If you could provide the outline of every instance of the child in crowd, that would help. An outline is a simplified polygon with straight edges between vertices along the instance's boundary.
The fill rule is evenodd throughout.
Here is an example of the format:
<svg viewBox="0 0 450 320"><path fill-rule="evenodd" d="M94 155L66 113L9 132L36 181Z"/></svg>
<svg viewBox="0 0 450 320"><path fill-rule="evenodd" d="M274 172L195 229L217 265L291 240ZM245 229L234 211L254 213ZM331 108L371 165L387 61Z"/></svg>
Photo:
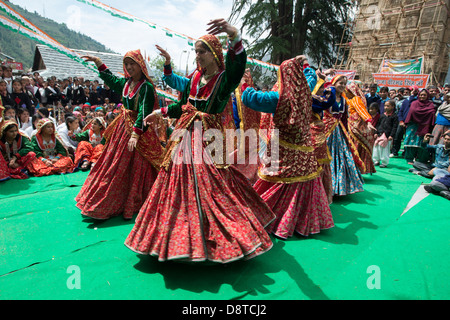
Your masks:
<svg viewBox="0 0 450 320"><path fill-rule="evenodd" d="M71 139L79 142L77 149L75 153L75 159L74 163L77 168L80 167L82 171L87 171L92 166L96 163L102 152L105 141L103 137L103 133L107 126L106 123L102 117L96 117L86 126L85 131L81 133L75 134L70 130L68 134Z"/></svg>
<svg viewBox="0 0 450 320"><path fill-rule="evenodd" d="M372 102L369 107L369 113L372 117L372 125L376 128L377 125L380 118L379 107L379 103L375 102Z"/></svg>
<svg viewBox="0 0 450 320"><path fill-rule="evenodd" d="M35 111L34 105L26 92L25 94L22 84L21 79L17 78L13 80L12 85L13 91L11 94L11 98L15 104L15 109L17 110L25 105L26 109L29 111L30 115L34 115Z"/></svg>
<svg viewBox="0 0 450 320"><path fill-rule="evenodd" d="M396 105L395 100L388 100L385 104L385 112L381 115L376 127L377 131L375 135L375 141L372 156L375 165L380 165L380 168L386 168L389 162L390 156L389 158L392 141L397 130L398 124L398 118L395 112Z"/></svg>

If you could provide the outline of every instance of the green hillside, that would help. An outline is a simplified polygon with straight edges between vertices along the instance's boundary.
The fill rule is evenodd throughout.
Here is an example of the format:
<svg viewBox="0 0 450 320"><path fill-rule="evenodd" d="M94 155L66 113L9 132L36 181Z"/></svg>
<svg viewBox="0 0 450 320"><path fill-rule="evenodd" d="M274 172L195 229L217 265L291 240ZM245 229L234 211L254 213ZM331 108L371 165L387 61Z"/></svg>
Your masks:
<svg viewBox="0 0 450 320"><path fill-rule="evenodd" d="M9 6L43 31L68 48L115 53L112 50L108 49L102 44L91 38L78 32L68 29L65 23L58 23L50 19L42 17L36 12L32 13L18 6L8 2ZM0 51L7 55L15 58L17 62L22 62L25 70L32 67L36 41L33 41L22 35L2 27L0 27ZM0 11L0 14L9 18L6 14Z"/></svg>

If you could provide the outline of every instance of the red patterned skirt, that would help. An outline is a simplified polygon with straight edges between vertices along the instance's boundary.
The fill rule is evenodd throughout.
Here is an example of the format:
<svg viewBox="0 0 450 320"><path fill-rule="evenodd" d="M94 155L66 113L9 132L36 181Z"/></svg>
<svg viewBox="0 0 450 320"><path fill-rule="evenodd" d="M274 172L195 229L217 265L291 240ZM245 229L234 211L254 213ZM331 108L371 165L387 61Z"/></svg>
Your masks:
<svg viewBox="0 0 450 320"><path fill-rule="evenodd" d="M58 161L50 166L48 166L41 160L36 158L28 163L27 168L31 174L37 177L46 176L56 174L62 174L69 173L73 172L74 168L73 162L71 158L66 156L62 156Z"/></svg>
<svg viewBox="0 0 450 320"><path fill-rule="evenodd" d="M122 117L117 124L115 129L111 137L90 173L76 198L76 206L81 210L83 215L97 219L107 219L122 214L125 219L131 219L135 213L139 211L157 176L157 171L136 149L132 152L128 151L128 142L131 136L127 127L127 123Z"/></svg>
<svg viewBox="0 0 450 320"><path fill-rule="evenodd" d="M141 209L131 232L125 241L125 245L135 252L157 256L159 261L174 260L193 262L208 261L222 263L243 259L248 259L263 253L272 247L272 242L264 227L274 219L275 215L254 190L244 175L232 166L220 170L211 162L205 163L205 158L197 164L192 159L192 153L195 143L194 139L183 138L167 170L162 168L153 188ZM200 142L202 154L207 157L211 156L204 151L205 144Z"/></svg>
<svg viewBox="0 0 450 320"><path fill-rule="evenodd" d="M28 168L33 161L37 161L35 152L31 152L17 160L19 167L15 169L8 167L8 164L4 158L0 155L0 181L7 180L11 178L16 179L27 179L28 176L25 171L29 170Z"/></svg>
<svg viewBox="0 0 450 320"><path fill-rule="evenodd" d="M82 161L86 160L92 163L96 163L98 159L101 155L104 147L102 144L99 144L95 147L92 146L92 144L86 141L81 141L78 145L75 153L75 157L74 164L75 162L75 167L78 167Z"/></svg>
<svg viewBox="0 0 450 320"><path fill-rule="evenodd" d="M369 129L367 124L356 112L350 116L348 120L350 136L356 147L359 155L365 166L366 167L358 166L362 174L376 173L376 171L372 157L372 153L375 139L374 138L374 134L371 129ZM358 165L358 162L355 163Z"/></svg>
<svg viewBox="0 0 450 320"><path fill-rule="evenodd" d="M274 212L277 216L276 220L266 228L268 232L272 233L281 238L286 239L292 236L294 231L304 236L318 233L322 230L332 228L334 224L327 197L320 176L310 181L305 182L287 183L275 183L269 182L259 179L253 187Z"/></svg>

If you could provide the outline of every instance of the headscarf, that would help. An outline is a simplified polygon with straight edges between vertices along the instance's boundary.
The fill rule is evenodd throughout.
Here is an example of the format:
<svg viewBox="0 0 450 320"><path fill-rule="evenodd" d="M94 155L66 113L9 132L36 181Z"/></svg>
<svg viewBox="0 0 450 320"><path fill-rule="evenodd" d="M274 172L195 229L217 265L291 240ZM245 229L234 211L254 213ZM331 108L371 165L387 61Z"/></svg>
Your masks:
<svg viewBox="0 0 450 320"><path fill-rule="evenodd" d="M7 127L11 125L15 125L17 128L18 131L19 129L19 125L13 120L6 120L2 125L0 129L0 139L4 137L3 136L5 132Z"/></svg>
<svg viewBox="0 0 450 320"><path fill-rule="evenodd" d="M211 34L207 34L199 38L199 42L200 41L207 45L214 57L219 68L219 72L225 70L225 66L223 52L222 44L216 36Z"/></svg>
<svg viewBox="0 0 450 320"><path fill-rule="evenodd" d="M366 106L367 108L367 103L364 94L358 84L354 82L350 82L346 87L346 90L350 92L355 96L356 96L360 97Z"/></svg>
<svg viewBox="0 0 450 320"><path fill-rule="evenodd" d="M158 100L156 92L156 87L153 82L149 74L150 69L147 62L146 61L141 53L140 49L129 51L124 55L123 62L124 62L126 58L129 58L139 65L142 72L147 81L151 83L154 89L154 100L155 102L153 108L155 110L159 108ZM123 65L124 74L126 78L130 78L131 77L127 71L125 67L125 62ZM126 88L124 88L124 93L126 90Z"/></svg>
<svg viewBox="0 0 450 320"><path fill-rule="evenodd" d="M430 95L427 89L422 89L419 94L425 91L427 95L427 99L425 101L421 101L418 99L412 102L408 114L406 118L405 123L413 122L419 125L415 135L423 136L427 133L431 132L433 126L435 122L435 113L436 113L433 102L430 99Z"/></svg>
<svg viewBox="0 0 450 320"><path fill-rule="evenodd" d="M337 74L339 75L334 76L331 81L331 84L334 86L336 83L337 82L342 78L346 78L346 76L341 74Z"/></svg>
<svg viewBox="0 0 450 320"><path fill-rule="evenodd" d="M140 49L136 50L129 51L124 55L123 62L124 62L126 58L129 58L139 65L142 72L146 79L154 86L153 82L150 77L149 72L150 69L147 63L141 53ZM125 67L125 63L124 63L123 63L123 67L124 73L126 78L130 78L130 76Z"/></svg>

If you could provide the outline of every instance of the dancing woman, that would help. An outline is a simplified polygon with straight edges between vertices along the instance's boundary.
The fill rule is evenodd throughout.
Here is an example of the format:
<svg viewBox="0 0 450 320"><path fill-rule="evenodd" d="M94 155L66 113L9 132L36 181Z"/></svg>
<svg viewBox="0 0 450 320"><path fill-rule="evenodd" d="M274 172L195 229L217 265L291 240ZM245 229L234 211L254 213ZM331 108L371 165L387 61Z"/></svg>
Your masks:
<svg viewBox="0 0 450 320"><path fill-rule="evenodd" d="M205 141L204 132L208 130L218 133L215 143L220 144L220 133L225 141L225 128L231 128L232 119L226 110L230 102L230 95L239 83L245 70L246 54L236 28L221 19L210 21L210 34L203 36L195 43L196 57L198 66L185 89L180 101L160 110L162 114L178 120L171 140L167 147L167 153L156 182L140 211L133 228L124 244L135 252L157 256L159 261L174 260L193 262L210 262L225 263L241 259L248 259L269 250L273 244L263 227L273 220L274 214L252 188L248 181L238 170L226 163L225 147L219 151L207 148L210 141ZM228 34L228 53L224 62L221 43L215 35L223 31ZM173 139L177 133L185 132L181 141ZM157 116L156 112L147 119Z"/></svg>
<svg viewBox="0 0 450 320"><path fill-rule="evenodd" d="M346 89L347 79L344 75L336 75L331 82L333 95L335 92L336 99L331 108L325 111L323 120L325 124L325 132L327 139L327 143L332 159L330 164L332 180L333 195L345 195L363 191L363 180L360 172L358 168L365 165L360 158L357 150L348 132L348 106L343 95Z"/></svg>
<svg viewBox="0 0 450 320"><path fill-rule="evenodd" d="M375 173L376 171L372 157L372 152L374 144L374 135L376 128L371 124L372 118L368 111L365 97L362 91L356 83L352 82L346 86L345 97L346 101L349 107L348 111L349 113L348 124L350 136L357 149L359 155L364 165L359 167L361 174Z"/></svg>
<svg viewBox="0 0 450 320"><path fill-rule="evenodd" d="M122 93L122 107L120 115L110 124L104 133L105 143L104 149L87 178L80 192L76 198L77 206L83 215L97 219L105 219L122 214L124 219L130 219L139 211L155 180L163 158L164 150L155 131L146 129L143 119L158 107L155 88L149 75L149 70L139 49L125 53L123 61L125 78L115 77L99 58L91 56L85 56L86 61L94 61L100 72L100 76L111 89L118 93Z"/></svg>
<svg viewBox="0 0 450 320"><path fill-rule="evenodd" d="M290 237L296 232L305 236L316 233L334 226L327 196L320 176L322 169L317 159L315 148L310 134L312 117L312 98L311 91L303 71L303 55L296 58L284 61L280 66L277 84L272 92L256 92L251 88L246 88L242 96L244 104L252 109L266 112L262 115L261 128L268 130L267 142L272 140L272 130L277 129L279 133L279 161L276 166L265 162L258 171L259 179L253 186L277 216L276 220L266 229L282 239ZM273 157L273 141L266 146Z"/></svg>

